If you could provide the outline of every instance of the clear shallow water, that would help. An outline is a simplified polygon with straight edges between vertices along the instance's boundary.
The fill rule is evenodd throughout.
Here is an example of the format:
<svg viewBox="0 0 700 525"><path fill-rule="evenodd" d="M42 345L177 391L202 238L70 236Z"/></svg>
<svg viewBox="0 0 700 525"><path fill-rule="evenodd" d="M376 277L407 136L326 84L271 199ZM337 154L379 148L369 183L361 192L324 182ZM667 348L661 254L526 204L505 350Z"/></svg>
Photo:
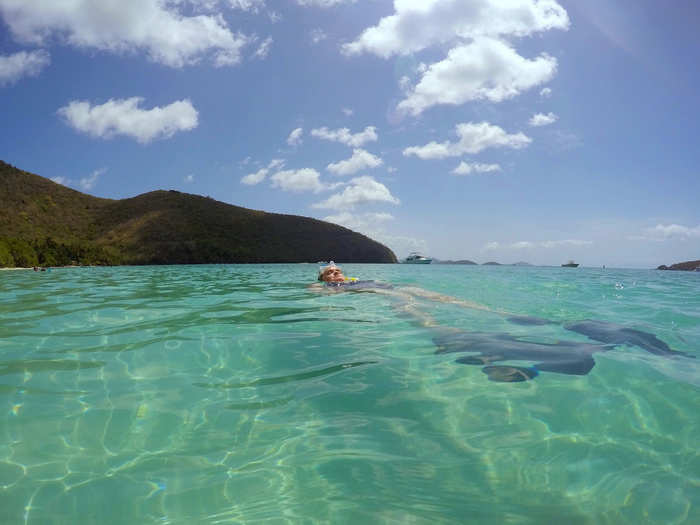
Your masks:
<svg viewBox="0 0 700 525"><path fill-rule="evenodd" d="M596 365L588 375L573 376L544 372L528 383L490 382L480 367L455 363L458 354L435 354L434 331L417 325L394 298L372 293L315 293L306 287L315 277L315 264L57 269L45 274L28 271L0 272L0 523L59 524L324 523L631 523L686 524L700 523L700 359L663 358L629 345L594 355ZM700 274L626 270L454 266L345 265L347 275L427 289L508 312L564 322L588 319L609 321L653 333L676 350L700 354ZM558 325L518 326L501 315L418 299L413 306L431 315L439 325L469 331L507 334L538 342L589 340Z"/></svg>

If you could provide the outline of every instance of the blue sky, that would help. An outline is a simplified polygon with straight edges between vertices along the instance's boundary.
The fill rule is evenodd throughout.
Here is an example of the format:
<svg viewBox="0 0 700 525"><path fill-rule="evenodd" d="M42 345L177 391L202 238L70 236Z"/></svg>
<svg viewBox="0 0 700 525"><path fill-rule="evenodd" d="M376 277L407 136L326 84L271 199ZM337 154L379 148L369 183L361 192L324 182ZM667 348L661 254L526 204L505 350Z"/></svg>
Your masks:
<svg viewBox="0 0 700 525"><path fill-rule="evenodd" d="M385 243L401 258L414 249L438 258L559 265L571 258L586 266L649 267L700 258L700 147L699 44L700 6L695 1L591 0L195 0L0 0L0 159L92 195L121 199L156 189L175 189L254 209L309 216L341 224Z"/></svg>

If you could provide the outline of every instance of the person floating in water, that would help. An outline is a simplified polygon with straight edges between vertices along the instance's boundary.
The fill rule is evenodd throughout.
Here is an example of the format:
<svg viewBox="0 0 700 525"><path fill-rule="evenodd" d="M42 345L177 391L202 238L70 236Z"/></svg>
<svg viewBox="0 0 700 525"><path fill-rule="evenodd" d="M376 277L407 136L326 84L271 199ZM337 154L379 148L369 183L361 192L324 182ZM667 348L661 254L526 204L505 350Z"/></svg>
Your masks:
<svg viewBox="0 0 700 525"><path fill-rule="evenodd" d="M471 332L438 325L434 319L418 307L415 297L494 313L504 316L512 323L520 325L535 325L560 324L548 320L516 315L503 311L495 310L486 306L414 287L395 287L390 284L374 281L362 281L344 276L341 268L332 261L328 265L319 269L318 278L323 287L335 291L367 291L392 296L400 301L396 307L398 311L407 315L419 326L430 329L434 335L433 340L437 347L436 354L458 353L467 355L458 358L455 362L471 365L488 365L481 369L491 381L506 382L519 382L533 379L542 371L553 372L570 375L587 375L595 364L593 353L610 351L618 345L637 346L652 354L668 358L680 356L694 358L695 356L674 350L652 334L607 322L590 320L562 324L563 328L586 336L598 343L563 341L538 343L525 338L504 333ZM504 361L524 361L535 362L531 367L491 364Z"/></svg>
<svg viewBox="0 0 700 525"><path fill-rule="evenodd" d="M332 261L327 266L319 267L318 280L323 285L314 287L316 290L323 289L329 289L335 291L365 291L379 293L404 300L399 309L407 313L420 325L426 327L436 326L435 321L428 315L416 308L415 298L420 298L438 302L454 304L467 308L502 314L507 313L492 309L480 304L462 300L454 297L414 287L401 286L397 287L389 283L372 280L359 280L353 277L347 277L343 274L342 269Z"/></svg>

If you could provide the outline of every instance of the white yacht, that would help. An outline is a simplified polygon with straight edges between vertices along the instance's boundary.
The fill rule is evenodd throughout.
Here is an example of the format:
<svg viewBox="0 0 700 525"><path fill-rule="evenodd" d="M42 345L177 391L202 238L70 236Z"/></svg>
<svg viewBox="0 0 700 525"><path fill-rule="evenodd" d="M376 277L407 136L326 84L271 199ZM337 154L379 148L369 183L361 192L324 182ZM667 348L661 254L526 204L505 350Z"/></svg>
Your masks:
<svg viewBox="0 0 700 525"><path fill-rule="evenodd" d="M411 252L409 256L405 258L404 263L411 264L430 264L432 261L432 259L424 256L416 252Z"/></svg>

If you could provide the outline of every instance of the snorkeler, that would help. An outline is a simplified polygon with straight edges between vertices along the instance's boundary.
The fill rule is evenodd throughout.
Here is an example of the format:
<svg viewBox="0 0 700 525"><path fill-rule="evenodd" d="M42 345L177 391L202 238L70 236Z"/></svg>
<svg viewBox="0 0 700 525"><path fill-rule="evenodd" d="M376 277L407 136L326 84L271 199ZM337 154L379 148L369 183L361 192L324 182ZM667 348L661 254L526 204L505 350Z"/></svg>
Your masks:
<svg viewBox="0 0 700 525"><path fill-rule="evenodd" d="M342 269L336 265L332 260L327 266L319 268L318 281L323 282L324 287L328 288L337 289L350 288L355 291L366 290L387 289L394 288L390 284L372 280L359 280L353 277L348 278L342 273Z"/></svg>
<svg viewBox="0 0 700 525"><path fill-rule="evenodd" d="M379 293L395 297L402 300L402 304L396 308L412 316L421 326L432 327L436 325L435 321L428 315L415 307L415 299L420 298L445 303L455 304L467 308L487 311L504 315L510 315L506 312L495 310L483 305L415 287L396 287L389 283L372 280L359 280L353 277L347 277L343 274L342 269L332 261L327 266L319 267L318 280L324 288L336 291L363 291ZM317 285L315 289L321 289Z"/></svg>

